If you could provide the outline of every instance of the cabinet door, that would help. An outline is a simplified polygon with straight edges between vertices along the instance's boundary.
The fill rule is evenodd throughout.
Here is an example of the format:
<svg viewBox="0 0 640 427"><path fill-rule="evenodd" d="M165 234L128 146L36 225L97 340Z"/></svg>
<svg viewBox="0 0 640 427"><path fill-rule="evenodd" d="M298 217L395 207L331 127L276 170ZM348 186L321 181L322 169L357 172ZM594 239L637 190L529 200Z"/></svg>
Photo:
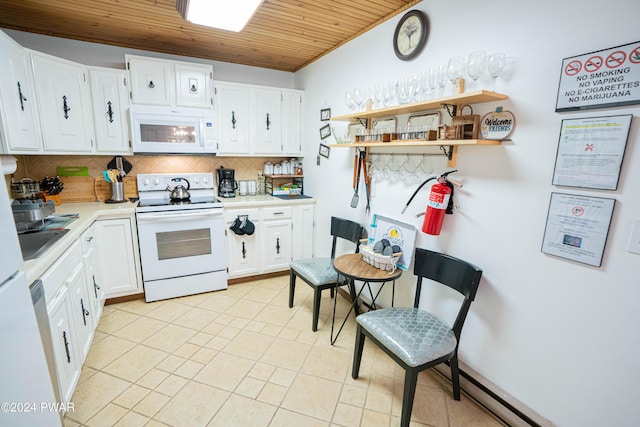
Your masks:
<svg viewBox="0 0 640 427"><path fill-rule="evenodd" d="M227 241L228 273L230 278L248 276L260 273L260 244L261 226L259 222L259 209L226 210L227 224ZM245 215L255 226L255 232L251 235L238 235L228 228L232 226L236 219Z"/></svg>
<svg viewBox="0 0 640 427"><path fill-rule="evenodd" d="M167 106L172 105L173 93L173 66L172 62L159 59L130 56L125 56L129 72L131 87L130 99L132 104Z"/></svg>
<svg viewBox="0 0 640 427"><path fill-rule="evenodd" d="M97 68L93 68L89 71L96 139L96 151L100 153L131 154L128 120L129 97L126 85L126 71Z"/></svg>
<svg viewBox="0 0 640 427"><path fill-rule="evenodd" d="M80 365L84 362L93 338L94 330L94 322L92 316L93 309L90 298L84 272L83 265L79 262L69 278L67 284L70 291L72 311L72 316L76 332L78 355L78 360Z"/></svg>
<svg viewBox="0 0 640 427"><path fill-rule="evenodd" d="M209 65L205 65L181 63L175 63L176 90L176 106L199 108L213 108L212 83L213 67Z"/></svg>
<svg viewBox="0 0 640 427"><path fill-rule="evenodd" d="M282 119L283 121L282 132L283 155L293 155L297 156L302 155L302 137L303 107L304 93L300 91L286 90L283 93L283 110Z"/></svg>
<svg viewBox="0 0 640 427"><path fill-rule="evenodd" d="M218 134L218 154L249 154L249 130L251 123L249 116L249 100L250 90L247 86L228 83L216 83L215 95L215 107L216 111Z"/></svg>
<svg viewBox="0 0 640 427"><path fill-rule="evenodd" d="M67 286L64 284L56 295L48 304L48 313L53 345L54 356L61 397L64 402L70 402L74 390L80 375L80 369L81 365L78 360L78 351L76 345L76 340L72 322L71 303Z"/></svg>
<svg viewBox="0 0 640 427"><path fill-rule="evenodd" d="M262 222L263 234L262 268L263 272L279 271L288 269L291 259L291 244L292 228L291 219L282 220L266 221Z"/></svg>
<svg viewBox="0 0 640 427"><path fill-rule="evenodd" d="M132 218L121 218L117 219L99 220L94 223L98 280L104 290L106 298L142 293L140 277L140 267L137 246L137 236L133 229Z"/></svg>
<svg viewBox="0 0 640 427"><path fill-rule="evenodd" d="M101 316L104 303L104 293L102 288L98 282L96 275L94 237L95 239L93 225L82 236L82 258L89 299L90 299L92 308L91 313L95 325L96 327Z"/></svg>
<svg viewBox="0 0 640 427"><path fill-rule="evenodd" d="M42 149L42 139L36 101L30 55L25 50L4 33L0 31L0 120L0 135L4 143L4 147L7 153L22 152L34 152Z"/></svg>
<svg viewBox="0 0 640 427"><path fill-rule="evenodd" d="M293 208L292 239L292 259L303 259L313 257L314 214L314 207L313 203L308 205L298 205Z"/></svg>
<svg viewBox="0 0 640 427"><path fill-rule="evenodd" d="M93 148L93 120L91 111L90 92L84 66L47 55L32 52L32 57L40 116L43 131L44 147L46 151L71 152L90 152Z"/></svg>
<svg viewBox="0 0 640 427"><path fill-rule="evenodd" d="M257 154L282 154L282 95L280 89L270 89L256 88L253 92L253 110L254 128L255 134L254 138L255 144L254 152Z"/></svg>

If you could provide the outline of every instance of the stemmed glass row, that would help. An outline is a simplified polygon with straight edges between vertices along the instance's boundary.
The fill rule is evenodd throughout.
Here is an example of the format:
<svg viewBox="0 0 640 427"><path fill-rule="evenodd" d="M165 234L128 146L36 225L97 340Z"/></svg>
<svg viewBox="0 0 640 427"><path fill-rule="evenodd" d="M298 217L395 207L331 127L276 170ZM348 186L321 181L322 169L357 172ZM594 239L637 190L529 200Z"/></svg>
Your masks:
<svg viewBox="0 0 640 427"><path fill-rule="evenodd" d="M369 98L372 103L371 107L377 109L402 104L422 101L444 95L444 90L447 80L451 81L455 96L459 81L463 78L465 71L473 81L473 90L476 91L477 81L484 73L486 69L492 78L492 90L495 91L496 80L501 74L505 65L505 53L498 52L488 55L483 51L475 51L470 53L467 59L461 56L450 57L448 64L444 65L389 82L374 86L368 89L356 88L345 93L345 102L350 112L363 111L366 106L366 102Z"/></svg>

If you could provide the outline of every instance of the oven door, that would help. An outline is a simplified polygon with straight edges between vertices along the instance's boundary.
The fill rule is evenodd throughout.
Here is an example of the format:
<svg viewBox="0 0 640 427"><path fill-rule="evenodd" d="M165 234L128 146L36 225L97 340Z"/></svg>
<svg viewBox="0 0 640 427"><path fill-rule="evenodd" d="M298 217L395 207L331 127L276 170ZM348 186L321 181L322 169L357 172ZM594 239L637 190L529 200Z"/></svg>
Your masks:
<svg viewBox="0 0 640 427"><path fill-rule="evenodd" d="M205 273L226 270L226 261L225 226L223 209L205 209L197 210L154 212L137 213L137 220L141 262L144 281L150 281Z"/></svg>

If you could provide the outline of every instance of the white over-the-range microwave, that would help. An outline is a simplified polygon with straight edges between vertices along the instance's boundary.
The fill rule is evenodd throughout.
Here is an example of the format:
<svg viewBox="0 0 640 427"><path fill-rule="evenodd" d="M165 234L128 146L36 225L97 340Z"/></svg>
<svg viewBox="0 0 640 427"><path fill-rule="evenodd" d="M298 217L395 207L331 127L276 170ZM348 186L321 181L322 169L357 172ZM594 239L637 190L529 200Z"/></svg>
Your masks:
<svg viewBox="0 0 640 427"><path fill-rule="evenodd" d="M133 153L152 154L156 153L173 154L215 154L216 150L214 127L214 112L210 110L175 107L137 106L133 104L130 108L130 113Z"/></svg>

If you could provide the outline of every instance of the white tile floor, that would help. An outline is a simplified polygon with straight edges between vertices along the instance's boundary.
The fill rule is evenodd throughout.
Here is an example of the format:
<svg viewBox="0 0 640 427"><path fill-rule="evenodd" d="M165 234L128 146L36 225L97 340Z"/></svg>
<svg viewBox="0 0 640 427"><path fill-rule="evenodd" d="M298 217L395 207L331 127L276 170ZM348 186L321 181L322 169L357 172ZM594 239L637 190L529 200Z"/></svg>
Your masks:
<svg viewBox="0 0 640 427"><path fill-rule="evenodd" d="M297 426L398 426L400 419L403 372L389 357L369 343L365 347L359 380L352 380L351 373L355 325L352 314L335 346L330 345L331 312L333 304L328 291L323 293L319 331L311 332L312 291L303 283L297 283L295 306L288 309L288 275L229 286L228 290L151 303L140 300L106 306L73 398L75 409L65 417L65 426ZM460 402L451 398L451 385L436 373L427 371L420 374L412 416L412 426L502 426L464 393ZM338 315L344 317L349 307L344 297L338 297Z"/></svg>

